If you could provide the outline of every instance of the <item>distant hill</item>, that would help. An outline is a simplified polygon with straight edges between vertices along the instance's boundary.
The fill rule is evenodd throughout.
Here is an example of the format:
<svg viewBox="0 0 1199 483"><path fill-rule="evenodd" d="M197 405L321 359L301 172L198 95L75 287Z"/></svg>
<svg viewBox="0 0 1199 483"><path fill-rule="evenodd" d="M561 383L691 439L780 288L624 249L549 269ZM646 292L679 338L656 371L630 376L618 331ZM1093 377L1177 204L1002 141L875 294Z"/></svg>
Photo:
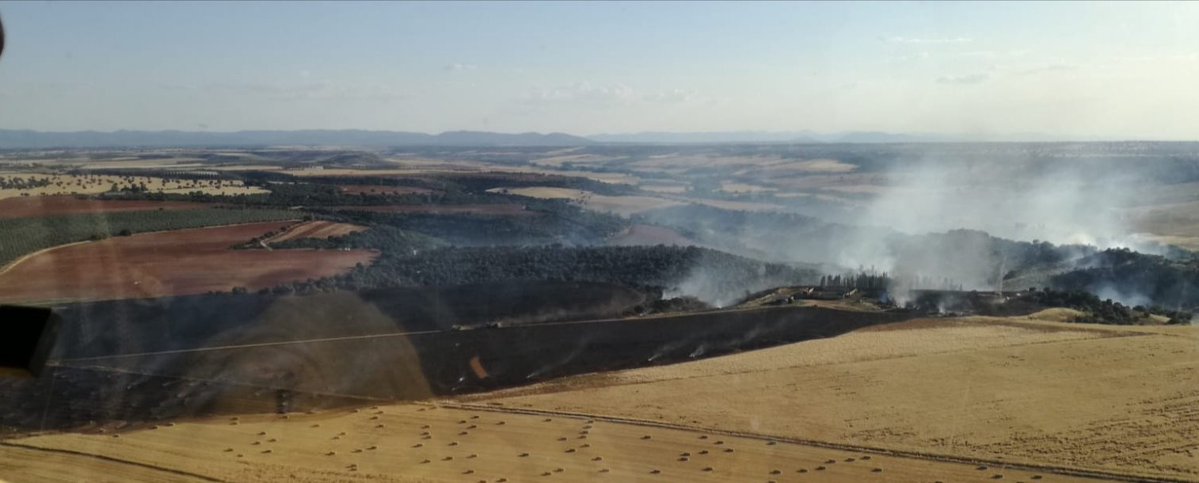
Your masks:
<svg viewBox="0 0 1199 483"><path fill-rule="evenodd" d="M666 144L753 143L809 143L822 142L814 137L810 132L729 131L731 132L647 132L623 134L600 134L587 137L595 141L605 143Z"/></svg>
<svg viewBox="0 0 1199 483"><path fill-rule="evenodd" d="M827 143L831 144L846 143L917 143L940 142L999 142L1022 141L1046 141L1054 139L1049 136L1032 133L1025 133L1006 135L961 135L930 133L897 133L862 131L823 133L808 131L777 132L773 131L727 131L723 132L648 132L617 134L600 134L587 137L592 140L603 143L658 144L779 143L797 144L810 143Z"/></svg>
<svg viewBox="0 0 1199 483"><path fill-rule="evenodd" d="M584 137L561 133L503 133L479 131L449 131L438 134L394 131L348 130L304 130L286 131L258 130L227 132L178 131L137 131L125 130L106 132L94 131L56 132L0 129L0 149L160 147L236 147L295 146L391 147L410 146L446 146L461 147L476 146L535 147L580 146L596 144L716 144L909 143L994 141L1047 141L1050 137L1030 133L1009 135L977 136L923 133L851 132L823 133L808 131L646 132L618 134L601 134Z"/></svg>
<svg viewBox="0 0 1199 483"><path fill-rule="evenodd" d="M27 130L0 130L0 149L57 148L167 147L248 146L276 146L280 145L384 147L403 146L578 146L595 143L586 138L560 133L523 133L513 134L488 132L454 131L434 135L412 132L344 130L250 131L222 132L167 131L131 131L125 130L109 132L89 131L67 132L46 132Z"/></svg>

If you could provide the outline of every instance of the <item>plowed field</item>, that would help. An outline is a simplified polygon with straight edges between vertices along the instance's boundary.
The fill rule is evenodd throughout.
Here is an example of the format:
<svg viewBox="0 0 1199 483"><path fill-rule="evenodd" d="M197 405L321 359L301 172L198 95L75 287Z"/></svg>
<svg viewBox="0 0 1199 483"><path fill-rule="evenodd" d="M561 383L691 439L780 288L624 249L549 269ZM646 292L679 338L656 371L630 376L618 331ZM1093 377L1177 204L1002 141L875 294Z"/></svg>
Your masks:
<svg viewBox="0 0 1199 483"><path fill-rule="evenodd" d="M44 251L18 262L0 275L0 302L38 302L156 297L232 290L236 286L255 290L285 283L335 275L353 267L358 263L368 264L378 255L369 251L289 250L235 250L230 248L270 231L280 231L292 222L268 222L210 228L181 230L116 237L101 241L68 245Z"/></svg>

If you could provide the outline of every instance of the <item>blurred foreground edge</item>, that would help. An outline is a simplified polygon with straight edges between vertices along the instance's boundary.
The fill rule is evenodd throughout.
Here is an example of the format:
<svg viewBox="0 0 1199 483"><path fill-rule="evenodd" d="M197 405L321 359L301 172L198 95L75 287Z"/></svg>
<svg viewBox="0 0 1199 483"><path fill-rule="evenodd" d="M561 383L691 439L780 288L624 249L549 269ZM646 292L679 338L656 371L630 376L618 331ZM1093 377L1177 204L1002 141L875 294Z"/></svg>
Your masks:
<svg viewBox="0 0 1199 483"><path fill-rule="evenodd" d="M0 305L0 361L0 377L38 377L45 365L56 339L59 326L59 319L50 309L44 308Z"/></svg>

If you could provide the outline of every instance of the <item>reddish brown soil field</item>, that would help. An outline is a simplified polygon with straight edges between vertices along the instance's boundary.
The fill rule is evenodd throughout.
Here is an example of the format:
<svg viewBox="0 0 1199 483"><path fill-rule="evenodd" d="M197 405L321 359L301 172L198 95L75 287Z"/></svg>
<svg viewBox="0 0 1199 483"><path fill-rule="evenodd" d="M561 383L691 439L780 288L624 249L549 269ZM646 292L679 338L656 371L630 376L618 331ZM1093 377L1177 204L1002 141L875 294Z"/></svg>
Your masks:
<svg viewBox="0 0 1199 483"><path fill-rule="evenodd" d="M77 214L164 210L186 210L203 209L211 206L200 203L127 200L108 200L78 199L72 196L35 196L0 199L0 219L7 219Z"/></svg>
<svg viewBox="0 0 1199 483"><path fill-rule="evenodd" d="M334 209L349 211L360 211L380 213L444 214L468 214L498 216L533 216L538 213L525 210L524 206L519 204L465 204L463 205L401 205L379 206L346 206L338 207Z"/></svg>
<svg viewBox="0 0 1199 483"><path fill-rule="evenodd" d="M397 186L359 185L342 185L339 188L343 193L352 194L405 195L406 194L425 194L439 192L436 190L417 187Z"/></svg>
<svg viewBox="0 0 1199 483"><path fill-rule="evenodd" d="M333 236L340 236L363 231L367 229L366 227L357 225L320 220L300 224L293 226L285 232L275 236L267 241L269 243L277 243L290 240L309 238L325 238Z"/></svg>
<svg viewBox="0 0 1199 483"><path fill-rule="evenodd" d="M280 231L293 222L268 222L221 227L181 230L113 238L98 242L69 245L39 253L16 264L0 275L0 302L38 302L156 297L231 290L235 287L244 287L252 291L285 283L334 275L349 269L358 263L370 264L378 254L369 251L267 250L234 250L229 248L270 231Z"/></svg>

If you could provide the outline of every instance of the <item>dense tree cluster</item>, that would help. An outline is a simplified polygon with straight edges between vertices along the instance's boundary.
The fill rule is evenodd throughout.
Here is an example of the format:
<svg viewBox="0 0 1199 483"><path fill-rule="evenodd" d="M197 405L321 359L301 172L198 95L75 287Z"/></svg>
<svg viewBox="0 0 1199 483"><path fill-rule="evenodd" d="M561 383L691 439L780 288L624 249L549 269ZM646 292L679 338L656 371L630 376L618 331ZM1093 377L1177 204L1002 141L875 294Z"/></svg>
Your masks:
<svg viewBox="0 0 1199 483"><path fill-rule="evenodd" d="M24 178L26 177L10 176L8 177L0 176L0 189L16 189L21 190L28 189L32 189L49 186L53 183L52 179L48 177L39 178L33 177Z"/></svg>
<svg viewBox="0 0 1199 483"><path fill-rule="evenodd" d="M1051 281L1053 287L1064 290L1082 290L1096 292L1106 291L1143 297L1155 305L1193 309L1199 306L1199 259L1193 257L1176 259L1144 254L1123 248L1105 250L1084 259L1078 264L1083 268L1054 276Z"/></svg>
<svg viewBox="0 0 1199 483"><path fill-rule="evenodd" d="M278 288L276 292L427 286L441 286L510 281L573 281L608 282L637 287L673 287L697 273L706 273L710 284L727 293L739 293L756 284L787 285L813 280L814 274L782 265L764 263L711 250L693 247L583 247L538 246L534 247L492 247L438 248L408 256L390 250L371 266L359 267L344 276L304 282Z"/></svg>
<svg viewBox="0 0 1199 483"><path fill-rule="evenodd" d="M525 216L475 214L383 213L364 211L317 209L309 210L327 219L373 226L388 226L410 232L417 232L443 240L450 244L462 246L537 245L560 243L572 245L588 245L601 243L627 227L627 221L614 215L589 211L558 200L530 200L524 206Z"/></svg>
<svg viewBox="0 0 1199 483"><path fill-rule="evenodd" d="M893 282L892 278L885 272L879 273L867 271L858 271L860 272L832 275L822 275L820 281L819 287L840 288L850 288L871 291L879 291L886 290Z"/></svg>
<svg viewBox="0 0 1199 483"><path fill-rule="evenodd" d="M1049 307L1064 307L1081 311L1087 314L1076 322L1124 325L1143 323L1148 315L1158 315L1168 318L1168 323L1175 324L1189 323L1192 317L1190 311L1170 310L1159 307L1130 307L1110 299L1101 299L1097 296L1083 291L1068 291L1045 289L1041 290L1029 290L1024 299Z"/></svg>

